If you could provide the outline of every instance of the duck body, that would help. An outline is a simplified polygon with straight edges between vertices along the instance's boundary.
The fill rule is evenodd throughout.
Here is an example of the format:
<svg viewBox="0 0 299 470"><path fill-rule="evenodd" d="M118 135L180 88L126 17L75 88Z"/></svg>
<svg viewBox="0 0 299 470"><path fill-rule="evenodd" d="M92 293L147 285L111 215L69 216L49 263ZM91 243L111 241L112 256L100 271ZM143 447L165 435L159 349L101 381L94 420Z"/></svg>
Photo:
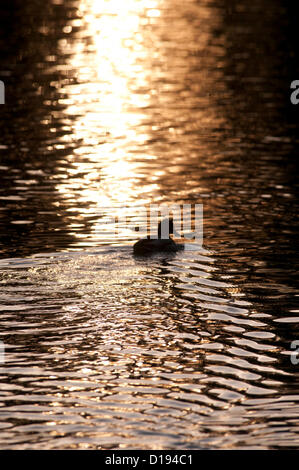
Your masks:
<svg viewBox="0 0 299 470"><path fill-rule="evenodd" d="M175 252L180 250L184 248L183 245L176 244L171 238L167 239L152 239L151 240L149 236L145 239L141 239L133 246L134 254L141 255L145 255L150 254L161 251L168 252Z"/></svg>
<svg viewBox="0 0 299 470"><path fill-rule="evenodd" d="M184 249L184 245L175 243L173 239L169 237L173 232L173 223L171 219L170 221L166 221L169 225L169 233L168 238L162 238L161 231L161 221L158 228L158 238L155 239L150 237L149 234L146 239L142 239L135 243L133 247L134 254L139 255L148 255L153 254L159 252L176 252L180 250Z"/></svg>

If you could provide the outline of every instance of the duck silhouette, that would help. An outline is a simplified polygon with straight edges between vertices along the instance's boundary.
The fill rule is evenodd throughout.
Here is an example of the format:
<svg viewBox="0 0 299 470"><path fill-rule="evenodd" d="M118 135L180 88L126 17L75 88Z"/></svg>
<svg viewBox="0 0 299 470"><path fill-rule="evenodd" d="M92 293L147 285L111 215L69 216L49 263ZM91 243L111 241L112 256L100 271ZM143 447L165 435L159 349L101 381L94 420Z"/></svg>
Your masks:
<svg viewBox="0 0 299 470"><path fill-rule="evenodd" d="M178 244L169 236L174 235L180 235L174 232L174 226L172 217L169 219L164 219L159 222L158 229L158 237L155 239L151 238L149 234L145 239L142 239L135 243L133 247L134 254L139 255L148 255L159 252L176 252L180 250L184 249L184 244ZM164 235L167 234L167 237Z"/></svg>

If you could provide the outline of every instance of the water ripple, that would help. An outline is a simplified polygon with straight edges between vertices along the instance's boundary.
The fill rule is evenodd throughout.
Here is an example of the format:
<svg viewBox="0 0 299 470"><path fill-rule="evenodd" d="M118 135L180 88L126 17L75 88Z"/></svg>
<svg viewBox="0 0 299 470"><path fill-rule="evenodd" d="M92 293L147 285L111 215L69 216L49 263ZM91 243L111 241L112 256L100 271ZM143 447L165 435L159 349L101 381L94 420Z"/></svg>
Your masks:
<svg viewBox="0 0 299 470"><path fill-rule="evenodd" d="M94 0L51 1L41 10L37 1L19 2L15 16L2 1L0 11L1 72L7 88L7 105L1 106L0 133L2 140L0 147L0 347L4 345L4 362L0 363L0 449L115 449L298 448L298 367L292 342L298 339L298 314L296 282L295 247L298 236L296 194L298 184L295 168L298 151L298 133L285 102L295 55L288 7L277 1L267 8L264 2L225 2L218 0L134 0L101 2ZM145 259L133 258L132 247L139 234L120 223L117 235L112 220L128 210L130 221L145 222L138 209L151 204L204 204L204 246L189 243L186 250L172 255L162 254Z"/></svg>

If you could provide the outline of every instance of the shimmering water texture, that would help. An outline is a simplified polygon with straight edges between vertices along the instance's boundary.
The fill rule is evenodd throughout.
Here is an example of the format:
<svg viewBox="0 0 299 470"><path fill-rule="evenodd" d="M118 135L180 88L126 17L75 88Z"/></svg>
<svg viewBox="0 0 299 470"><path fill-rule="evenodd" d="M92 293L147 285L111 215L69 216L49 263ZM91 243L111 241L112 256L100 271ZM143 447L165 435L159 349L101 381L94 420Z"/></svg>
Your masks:
<svg viewBox="0 0 299 470"><path fill-rule="evenodd" d="M291 346L299 337L299 324L296 241L298 204L295 197L298 186L295 169L299 145L293 109L288 100L289 76L292 41L288 41L293 17L282 1L274 0L271 9L261 0L230 2L223 0L64 0L51 0L41 7L38 0L28 0L14 9L0 4L2 22L0 79L5 83L6 103L0 107L0 346L0 449L287 449L299 447L299 353ZM133 256L132 247L139 235L121 224L116 238L109 217L122 217L125 205L132 221L141 222L140 207L155 204L203 204L203 244L177 253L159 253L147 258Z"/></svg>

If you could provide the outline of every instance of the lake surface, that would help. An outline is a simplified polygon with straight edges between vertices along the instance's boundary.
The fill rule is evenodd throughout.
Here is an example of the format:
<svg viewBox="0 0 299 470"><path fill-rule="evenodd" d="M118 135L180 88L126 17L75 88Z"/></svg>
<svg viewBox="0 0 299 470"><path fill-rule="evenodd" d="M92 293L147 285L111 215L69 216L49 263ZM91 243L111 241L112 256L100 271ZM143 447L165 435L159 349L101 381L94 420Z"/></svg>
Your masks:
<svg viewBox="0 0 299 470"><path fill-rule="evenodd" d="M294 11L277 0L267 1L184 0L106 0L50 0L41 9L38 0L27 0L25 5L16 1L0 6L1 29L0 38L1 55L0 78L5 84L6 105L0 105L0 340L4 350L0 367L0 449L282 449L299 448L299 357L298 254L298 179L296 169L299 148L298 123L299 108L290 103L290 83L299 77L296 51ZM131 249L139 234L120 225L118 236L114 236L110 216L122 216L125 207L137 224L140 206L203 204L203 244L174 254L163 253L148 258L134 257Z"/></svg>

